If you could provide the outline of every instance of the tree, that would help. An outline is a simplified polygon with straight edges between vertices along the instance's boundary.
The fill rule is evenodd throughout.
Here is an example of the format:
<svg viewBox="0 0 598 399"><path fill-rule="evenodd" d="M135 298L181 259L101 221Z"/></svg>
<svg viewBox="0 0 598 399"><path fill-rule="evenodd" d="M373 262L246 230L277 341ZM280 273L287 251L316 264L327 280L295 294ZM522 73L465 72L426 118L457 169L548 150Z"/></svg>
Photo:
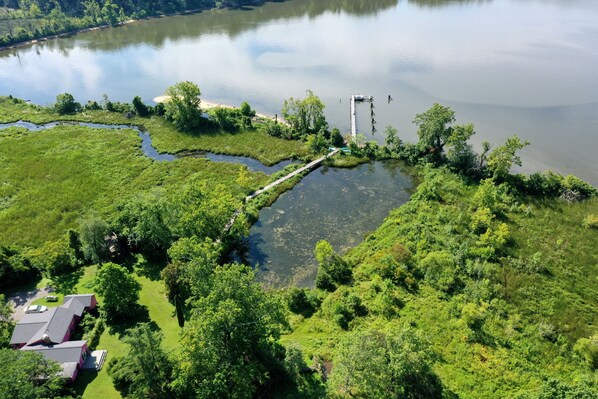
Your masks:
<svg viewBox="0 0 598 399"><path fill-rule="evenodd" d="M344 144L344 140L338 128L333 128L330 133L330 138L329 140L331 145L335 147L340 147Z"/></svg>
<svg viewBox="0 0 598 399"><path fill-rule="evenodd" d="M328 148L328 143L323 134L318 132L317 134L309 136L306 143L308 148L315 154L321 154L326 152Z"/></svg>
<svg viewBox="0 0 598 399"><path fill-rule="evenodd" d="M319 266L316 278L316 287L332 291L340 284L347 284L351 279L352 275L352 271L349 265L338 255L327 241L321 240L316 245L314 253Z"/></svg>
<svg viewBox="0 0 598 399"><path fill-rule="evenodd" d="M245 101L243 102L242 102L240 107L240 111L243 116L250 117L254 117L256 114L255 110L252 110L250 105Z"/></svg>
<svg viewBox="0 0 598 399"><path fill-rule="evenodd" d="M310 90L306 90L307 95L305 99L296 99L292 97L284 101L283 107L281 113L284 118L291 126L294 131L300 135L313 134L320 132L320 130L326 130L328 126L323 111L325 107L324 103Z"/></svg>
<svg viewBox="0 0 598 399"><path fill-rule="evenodd" d="M401 147L402 143L398 136L398 130L389 124L384 130L385 138L385 145L388 150L392 152L397 151Z"/></svg>
<svg viewBox="0 0 598 399"><path fill-rule="evenodd" d="M203 181L192 181L176 194L174 200L174 209L173 222L171 227L174 233L180 237L187 237L196 236L202 239L208 237L215 240L221 237L224 228L239 205L238 201L233 198L231 194L225 186L219 185L215 187L208 187Z"/></svg>
<svg viewBox="0 0 598 399"><path fill-rule="evenodd" d="M12 318L13 310L11 304L6 301L4 295L0 293L0 348L9 347L10 340L14 327L14 322Z"/></svg>
<svg viewBox="0 0 598 399"><path fill-rule="evenodd" d="M137 310L137 303L141 286L130 274L124 267L111 263L105 263L98 271L95 280L95 286L96 292L103 298L102 307L103 311L105 311L109 318L115 319L124 317L133 313Z"/></svg>
<svg viewBox="0 0 598 399"><path fill-rule="evenodd" d="M150 398L155 399L171 397L169 387L172 370L172 364L161 346L163 335L160 331L153 331L149 323L143 323L127 331L127 336L122 340L130 347L125 356L117 358L110 363L108 371L112 378L115 387L127 397L138 398Z"/></svg>
<svg viewBox="0 0 598 399"><path fill-rule="evenodd" d="M86 259L94 263L101 263L108 258L108 249L105 237L109 231L109 227L103 220L96 216L91 215L86 218L81 220L79 224L79 231L82 249L83 252Z"/></svg>
<svg viewBox="0 0 598 399"><path fill-rule="evenodd" d="M24 351L2 348L0 351L0 383L0 399L30 399L64 397L60 394L64 383L60 373L60 366L56 363L49 360L41 354L31 351Z"/></svg>
<svg viewBox="0 0 598 399"><path fill-rule="evenodd" d="M334 359L335 365L328 383L329 391L332 397L343 398L359 397L364 399L373 398L371 399L390 397L388 389L391 384L391 376L388 372L388 364L386 356L384 335L371 331L364 331L348 335L339 345Z"/></svg>
<svg viewBox="0 0 598 399"><path fill-rule="evenodd" d="M462 172L468 172L476 168L476 155L468 141L475 133L474 125L470 123L465 125L457 125L453 127L452 132L447 143L448 148L447 155L448 163L454 170Z"/></svg>
<svg viewBox="0 0 598 399"><path fill-rule="evenodd" d="M173 384L179 395L185 397L218 398L252 398L258 387L268 381L269 371L279 360L274 360L275 342L279 339L281 325L286 324L281 304L273 295L264 291L255 280L255 273L247 267L234 264L216 268L210 279L211 288L207 295L194 301L194 311L191 319L184 328L181 339L181 350L178 356L177 367Z"/></svg>
<svg viewBox="0 0 598 399"><path fill-rule="evenodd" d="M330 396L338 398L380 398L385 397L413 399L428 399L441 398L443 389L439 379L430 367L435 357L421 333L411 328L403 328L397 332L385 334L369 330L357 332L348 335L339 345L334 361L335 365L328 385Z"/></svg>
<svg viewBox="0 0 598 399"><path fill-rule="evenodd" d="M444 147L448 142L451 136L453 129L450 125L455 121L455 112L448 107L435 103L430 109L423 113L417 115L413 122L418 126L419 145L422 151L430 152L434 160L440 160Z"/></svg>
<svg viewBox="0 0 598 399"><path fill-rule="evenodd" d="M169 98L165 103L165 114L167 118L171 120L179 130L188 131L196 129L200 126L201 119L200 99L201 91L197 85L189 81L182 81L168 88L165 92Z"/></svg>
<svg viewBox="0 0 598 399"><path fill-rule="evenodd" d="M579 382L573 382L571 383L550 379L545 381L539 394L533 399L595 399L598 395L598 389L594 381L590 379L585 379Z"/></svg>
<svg viewBox="0 0 598 399"><path fill-rule="evenodd" d="M150 112L147 106L143 103L142 99L138 96L135 96L132 101L132 104L136 114L142 117L149 116Z"/></svg>
<svg viewBox="0 0 598 399"><path fill-rule="evenodd" d="M387 348L389 360L389 370L392 375L392 383L393 396L408 399L427 399L442 398L443 387L439 378L435 373L431 366L437 357L432 350L429 343L421 331L410 327L405 327L387 335Z"/></svg>
<svg viewBox="0 0 598 399"><path fill-rule="evenodd" d="M181 238L172 245L168 251L171 263L161 271L161 276L166 286L167 296L169 300L175 307L179 326L183 327L185 323L184 314L185 312L184 305L190 296L193 288L193 294L197 297L205 296L210 288L209 282L213 271L217 264L219 253L219 248L210 239L206 239L202 242L197 237L193 236L188 238Z"/></svg>
<svg viewBox="0 0 598 399"><path fill-rule="evenodd" d="M509 173L512 166L515 165L521 166L521 158L517 155L517 151L522 149L530 143L527 141L522 142L520 138L516 135L507 139L504 145L495 147L489 155L487 163L494 180L503 180Z"/></svg>
<svg viewBox="0 0 598 399"><path fill-rule="evenodd" d="M129 244L137 247L144 251L165 250L171 245L173 238L173 234L170 227L173 224L172 217L173 210L171 205L164 197L162 192L154 190L148 193L141 194L124 204L120 213L118 220L123 235L128 238Z"/></svg>
<svg viewBox="0 0 598 399"><path fill-rule="evenodd" d="M66 234L63 238L56 241L48 241L43 244L43 246L29 252L29 257L32 264L48 277L52 277L73 271L77 263L74 252L69 245L68 236Z"/></svg>
<svg viewBox="0 0 598 399"><path fill-rule="evenodd" d="M57 95L55 105L54 103L54 108L60 115L66 114L70 114L75 113L80 111L81 107L79 103L75 101L74 97L69 93L65 93Z"/></svg>

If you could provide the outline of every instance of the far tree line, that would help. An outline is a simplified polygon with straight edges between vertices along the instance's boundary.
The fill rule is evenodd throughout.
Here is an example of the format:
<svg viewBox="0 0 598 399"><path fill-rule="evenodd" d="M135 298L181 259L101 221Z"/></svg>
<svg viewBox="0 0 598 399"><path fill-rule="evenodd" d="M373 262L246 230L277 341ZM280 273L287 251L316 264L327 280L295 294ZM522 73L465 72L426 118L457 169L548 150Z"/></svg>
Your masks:
<svg viewBox="0 0 598 399"><path fill-rule="evenodd" d="M135 1L121 0L0 0L0 6L6 7L6 12L0 15L0 46L8 45L42 37L69 32L104 25L116 25L131 19L138 19L190 10L199 10L228 7L237 7L255 2L251 0L153 0Z"/></svg>

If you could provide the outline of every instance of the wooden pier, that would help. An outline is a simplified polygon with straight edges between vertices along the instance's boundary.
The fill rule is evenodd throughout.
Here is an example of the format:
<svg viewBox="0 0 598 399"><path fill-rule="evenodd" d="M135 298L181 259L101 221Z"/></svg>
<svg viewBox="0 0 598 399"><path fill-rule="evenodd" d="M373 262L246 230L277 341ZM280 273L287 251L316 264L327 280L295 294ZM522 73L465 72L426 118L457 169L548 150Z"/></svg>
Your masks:
<svg viewBox="0 0 598 399"><path fill-rule="evenodd" d="M354 141L357 135L356 116L356 102L371 102L373 107L373 96L366 96L358 94L352 94L350 100L350 125L351 135Z"/></svg>

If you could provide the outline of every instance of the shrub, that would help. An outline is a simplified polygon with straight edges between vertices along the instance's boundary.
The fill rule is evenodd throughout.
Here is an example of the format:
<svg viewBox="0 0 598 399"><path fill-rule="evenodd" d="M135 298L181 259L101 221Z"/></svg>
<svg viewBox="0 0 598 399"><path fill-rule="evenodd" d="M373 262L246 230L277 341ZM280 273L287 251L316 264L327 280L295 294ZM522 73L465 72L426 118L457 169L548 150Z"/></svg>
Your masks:
<svg viewBox="0 0 598 399"><path fill-rule="evenodd" d="M586 217L582 223L582 224L585 228L589 228L598 229L598 216L597 216L593 214L590 214L586 216Z"/></svg>
<svg viewBox="0 0 598 399"><path fill-rule="evenodd" d="M574 347L574 350L592 370L598 370L598 333L588 338L582 338L578 339Z"/></svg>
<svg viewBox="0 0 598 399"><path fill-rule="evenodd" d="M572 175L565 176L564 183L565 188L574 192L578 193L581 197L581 199L589 198L597 195L598 193L595 187Z"/></svg>
<svg viewBox="0 0 598 399"><path fill-rule="evenodd" d="M320 300L315 296L311 290L304 289L300 288L290 288L286 294L286 298L289 308L292 312L297 314L301 314L307 317L311 316L316 310L320 303Z"/></svg>

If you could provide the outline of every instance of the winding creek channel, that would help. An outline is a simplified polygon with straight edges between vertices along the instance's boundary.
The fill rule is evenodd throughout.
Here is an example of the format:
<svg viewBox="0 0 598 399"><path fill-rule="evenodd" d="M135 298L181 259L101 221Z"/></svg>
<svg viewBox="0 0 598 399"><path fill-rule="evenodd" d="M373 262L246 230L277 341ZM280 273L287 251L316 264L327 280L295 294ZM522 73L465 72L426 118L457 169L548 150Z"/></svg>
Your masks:
<svg viewBox="0 0 598 399"><path fill-rule="evenodd" d="M291 190L280 196L272 206L261 209L258 221L251 227L249 236L246 240L246 251L240 255L242 259L258 269L261 281L278 286L288 284L303 286L313 286L317 265L313 252L317 241L327 239L337 251L343 253L360 242L382 222L390 210L404 204L409 198L413 184L408 176L402 172L398 163L389 161L363 164L351 169L335 168L324 166L314 170L306 176ZM288 160L272 166L267 166L252 158L200 152L189 152L181 154L159 153L153 146L150 133L131 125L116 125L80 122L54 122L40 125L28 122L20 121L0 125L0 130L11 127L19 127L34 131L51 129L62 124L76 125L101 129L128 129L136 131L142 140L141 147L143 154L158 162L169 162L185 156L203 156L214 162L227 162L245 165L250 170L268 174L275 173L294 161Z"/></svg>

